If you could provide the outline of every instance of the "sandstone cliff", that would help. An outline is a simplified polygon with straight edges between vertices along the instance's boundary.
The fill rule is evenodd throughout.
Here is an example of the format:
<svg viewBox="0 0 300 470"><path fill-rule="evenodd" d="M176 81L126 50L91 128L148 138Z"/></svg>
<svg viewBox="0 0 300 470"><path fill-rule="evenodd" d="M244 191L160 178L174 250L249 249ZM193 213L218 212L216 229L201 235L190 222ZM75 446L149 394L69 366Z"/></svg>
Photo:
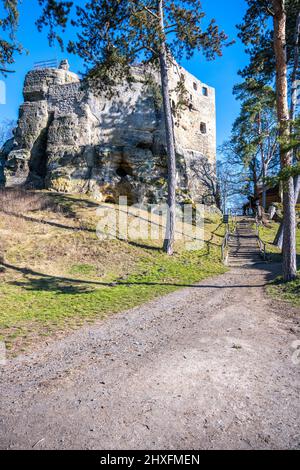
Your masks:
<svg viewBox="0 0 300 470"><path fill-rule="evenodd" d="M83 88L78 76L70 71L67 62L63 61L58 69L41 69L30 71L25 78L24 91L24 103L20 106L18 124L13 137L2 149L1 158L5 161L6 185L25 184L30 187L41 188L64 192L88 192L101 201L116 201L119 195L126 195L130 203L145 202L155 203L164 199L166 194L166 157L163 120L161 106L153 89L144 83L144 70L138 66L135 70L136 81L130 89L126 85L118 87L118 95L110 99L97 95L89 89ZM178 118L174 114L177 155L178 181L178 199L182 201L189 200L207 202L207 191L193 170L193 162L205 156L214 167L216 155L215 132L215 98L213 89L203 84L180 67L175 67L170 72L173 104L176 108L178 97L175 89L180 76L184 78L187 91L187 101Z"/></svg>

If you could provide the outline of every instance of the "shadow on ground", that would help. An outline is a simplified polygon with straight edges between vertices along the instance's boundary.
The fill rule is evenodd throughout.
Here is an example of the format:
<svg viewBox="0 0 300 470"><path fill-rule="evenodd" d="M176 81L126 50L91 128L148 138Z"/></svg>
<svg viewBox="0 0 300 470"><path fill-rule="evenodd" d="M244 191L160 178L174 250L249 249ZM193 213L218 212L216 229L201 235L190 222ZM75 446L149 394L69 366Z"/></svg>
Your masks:
<svg viewBox="0 0 300 470"><path fill-rule="evenodd" d="M280 273L281 264L275 263L263 263L250 266L245 269L252 270L263 270L265 282L261 284L244 284L242 281L235 284L218 284L213 282L199 285L195 284L164 282L138 281L128 281L104 282L93 280L76 279L63 276L53 276L33 270L29 268L22 268L2 261L1 264L4 268L18 272L25 276L26 280L22 281L11 281L10 284L21 287L27 290L41 291L52 291L64 294L86 294L91 292L98 287L114 288L120 286L134 286L138 285L145 286L165 286L181 288L209 289L213 288L217 289L250 288L265 287L268 283L276 278Z"/></svg>

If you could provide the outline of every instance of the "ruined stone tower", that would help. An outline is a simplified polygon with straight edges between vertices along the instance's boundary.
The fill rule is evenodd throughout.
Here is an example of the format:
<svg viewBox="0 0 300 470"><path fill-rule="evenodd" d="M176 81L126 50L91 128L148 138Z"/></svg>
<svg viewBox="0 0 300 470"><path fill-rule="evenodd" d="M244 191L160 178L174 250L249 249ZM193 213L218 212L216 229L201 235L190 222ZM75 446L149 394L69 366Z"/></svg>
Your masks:
<svg viewBox="0 0 300 470"><path fill-rule="evenodd" d="M120 86L117 95L110 99L82 86L79 77L70 71L67 61L62 61L58 69L45 68L31 71L26 75L23 93L25 102L20 106L18 124L13 137L2 149L2 156L6 161L6 177L8 185L21 184L37 188L45 188L61 192L88 192L101 201L115 202L119 195L127 195L130 203L145 202L154 203L165 199L166 191L166 155L164 135L164 120L160 102L154 89L144 83L145 69L140 66L134 68L135 83L129 89L127 85ZM193 169L193 162L205 157L215 167L216 153L215 94L214 89L204 84L179 66L174 66L170 72L176 143L178 178L178 200L206 202L207 192ZM186 90L184 106L175 112L179 98L175 90L180 78L184 80Z"/></svg>

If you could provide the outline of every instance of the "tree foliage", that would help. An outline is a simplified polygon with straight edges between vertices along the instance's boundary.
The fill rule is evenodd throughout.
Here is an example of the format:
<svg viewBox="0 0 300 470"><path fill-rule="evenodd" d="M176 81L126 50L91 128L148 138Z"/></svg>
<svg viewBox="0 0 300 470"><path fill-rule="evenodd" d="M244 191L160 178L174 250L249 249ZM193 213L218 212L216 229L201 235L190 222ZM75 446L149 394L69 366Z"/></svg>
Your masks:
<svg viewBox="0 0 300 470"><path fill-rule="evenodd" d="M81 56L93 70L97 68L100 74L101 65L104 69L103 75L108 66L119 64L121 69L126 64L131 64L140 59L147 61L156 59L162 37L157 15L157 0L99 0L87 1L82 7L82 2L54 0L38 0L41 11L40 16L36 23L39 31L46 27L50 44L57 40L63 48L63 34L59 34L59 28L64 33L70 14L72 6L76 6L76 18L72 20L72 24L79 27L78 40L69 44L69 50ZM172 38L168 44L170 53L179 59L184 55L189 59L196 50L201 50L207 59L211 60L217 55L221 55L222 46L227 40L225 33L220 31L214 20L211 20L206 28L202 29L202 21L205 16L200 0L163 0L165 23L165 33ZM20 0L3 0L3 7L4 14L0 20L0 29L9 39L0 39L0 62L3 67L14 63L16 53L22 51L22 45L17 42L16 33L18 27Z"/></svg>
<svg viewBox="0 0 300 470"><path fill-rule="evenodd" d="M0 70L4 75L10 71L8 68L10 65L14 63L14 58L17 53L21 53L23 47L16 41L16 31L18 26L19 18L19 10L18 12L19 0L5 0L2 7L0 19L0 30L2 30L2 34L0 38Z"/></svg>
<svg viewBox="0 0 300 470"><path fill-rule="evenodd" d="M20 8L21 0L3 0L0 19L0 30L2 33L0 39L0 70L4 75L14 71L10 68L15 62L16 56L24 51L22 44L17 40L17 33L19 22ZM56 39L63 47L63 42L61 37L58 33L57 28L65 29L73 2L71 1L49 0L37 0L41 9L39 18L37 22L37 28L41 31L44 25L48 27L48 37L50 44Z"/></svg>
<svg viewBox="0 0 300 470"><path fill-rule="evenodd" d="M87 66L87 77L96 90L111 89L116 85L125 80L129 83L133 82L132 66L137 62L150 65L160 71L162 97L165 125L168 173L168 194L167 199L169 211L164 249L168 254L173 254L175 235L176 205L176 149L169 89L168 67L184 56L188 59L192 57L195 51L200 51L207 59L211 60L217 55L221 55L222 46L227 42L227 36L220 30L213 19L207 27L203 28L204 13L200 0L94 0L76 8L76 19L71 23L78 28L77 41L69 43L68 50L80 56L85 62Z"/></svg>
<svg viewBox="0 0 300 470"><path fill-rule="evenodd" d="M269 83L275 78L276 68L274 50L274 31L272 21L274 15L273 4L272 0L246 0L248 7L242 23L238 26L240 38L246 47L246 51L249 55L249 64L239 73L244 79L256 77L265 83ZM300 9L300 0L285 0L285 7L287 15L287 32L286 39L287 63L291 73L294 61L295 26Z"/></svg>
<svg viewBox="0 0 300 470"><path fill-rule="evenodd" d="M202 52L207 59L211 60L217 55L221 55L222 46L227 43L227 36L220 30L213 19L204 30L201 23L205 15L201 6L200 0L163 0L164 25L162 30L157 0L95 0L86 3L84 7L76 5L76 19L72 20L72 24L78 28L77 41L71 41L68 45L68 51L78 55L86 62L89 78L97 80L97 87L110 87L124 79L130 82L132 78L130 67L137 62L150 63L157 66L162 42L167 40L168 56L179 60L184 56L190 58L198 50Z"/></svg>
<svg viewBox="0 0 300 470"><path fill-rule="evenodd" d="M71 9L73 5L73 1L47 0L37 0L41 8L41 14L39 18L36 23L38 30L41 31L45 25L48 29L48 39L51 46L56 39L60 45L63 49L63 40L61 36L58 32L59 28L61 28L63 33L65 32Z"/></svg>
<svg viewBox="0 0 300 470"><path fill-rule="evenodd" d="M266 178L274 174L279 169L279 158L278 129L276 111L275 94L273 89L259 81L249 78L242 83L234 87L234 94L241 102L241 106L239 115L233 125L230 140L223 147L224 154L229 162L234 166L242 170L245 180L245 184L241 186L241 193L249 199L252 200L258 199L260 187L265 194L266 186Z"/></svg>
<svg viewBox="0 0 300 470"><path fill-rule="evenodd" d="M58 27L65 28L74 2L76 9L76 15L70 22L77 29L77 40L68 42L68 51L76 54L84 60L87 68L87 77L89 85L94 85L94 89L101 92L105 89L111 92L113 87L125 81L130 84L133 80L132 67L137 61L154 67L160 71L162 98L165 126L168 172L168 195L169 215L164 246L165 251L172 255L175 236L176 204L176 154L172 113L170 99L168 67L184 56L189 60L197 50L209 61L222 54L222 48L227 42L227 37L224 32L219 30L215 20L211 20L206 27L203 27L204 12L200 0L97 0L82 2L76 2L52 0L38 0L42 10L36 25L40 31L46 26L48 30L48 37L51 44L56 39L63 48L63 39L57 32Z"/></svg>
<svg viewBox="0 0 300 470"><path fill-rule="evenodd" d="M240 74L246 78L255 78L266 84L271 83L275 77L276 105L279 134L278 140L281 166L281 173L291 173L295 152L292 151L294 137L295 105L295 84L299 74L298 66L299 62L299 22L300 0L247 0L248 7L243 24L239 26L241 39L246 46L250 59L249 65ZM285 281L293 280L296 275L295 190L293 176L289 175L283 185L283 277Z"/></svg>

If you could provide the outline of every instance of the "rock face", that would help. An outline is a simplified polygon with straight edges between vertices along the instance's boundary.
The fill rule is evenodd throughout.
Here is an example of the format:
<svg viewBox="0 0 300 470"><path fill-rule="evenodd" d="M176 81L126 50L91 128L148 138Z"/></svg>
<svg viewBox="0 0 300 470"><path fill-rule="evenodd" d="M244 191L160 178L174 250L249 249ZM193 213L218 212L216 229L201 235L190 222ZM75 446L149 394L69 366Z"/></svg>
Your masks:
<svg viewBox="0 0 300 470"><path fill-rule="evenodd" d="M110 99L82 86L78 76L70 71L67 61L63 61L58 69L41 69L30 71L25 78L24 91L24 103L20 106L18 124L13 137L2 149L2 161L5 160L6 185L23 184L36 188L45 188L61 192L88 192L101 201L116 202L119 195L127 196L130 203L145 202L155 203L166 199L166 155L164 133L164 121L159 96L158 77L151 86L145 83L145 68L134 67L135 82L130 89L125 85L119 87L117 95ZM214 89L205 85L179 66L170 71L177 155L178 181L178 201L202 201L208 194L193 170L192 162L205 156L214 168L216 156L215 96ZM184 105L180 112L175 111L179 98L175 89L180 78L184 79L187 92Z"/></svg>

